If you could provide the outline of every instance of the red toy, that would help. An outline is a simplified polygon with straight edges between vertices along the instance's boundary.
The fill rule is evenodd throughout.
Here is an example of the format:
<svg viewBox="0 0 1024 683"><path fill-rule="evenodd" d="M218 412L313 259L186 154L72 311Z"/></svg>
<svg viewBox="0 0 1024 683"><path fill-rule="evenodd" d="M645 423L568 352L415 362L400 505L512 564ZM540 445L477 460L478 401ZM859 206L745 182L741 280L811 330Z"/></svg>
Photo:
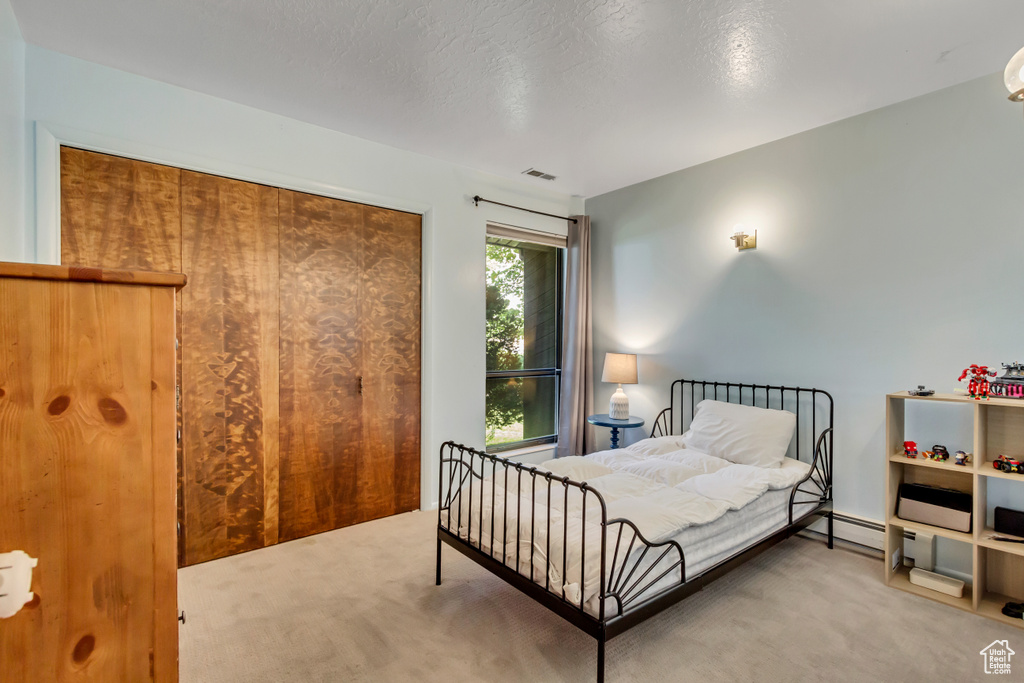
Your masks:
<svg viewBox="0 0 1024 683"><path fill-rule="evenodd" d="M918 454L917 446L916 442L912 441L905 441L903 445L904 445L904 452L906 457L911 458L916 458Z"/></svg>
<svg viewBox="0 0 1024 683"><path fill-rule="evenodd" d="M995 377L997 373L994 371L989 371L988 366L980 366L973 363L969 368L965 369L957 381L963 381L969 375L971 375L968 387L968 393L975 400L988 399L989 395L989 384L988 377Z"/></svg>

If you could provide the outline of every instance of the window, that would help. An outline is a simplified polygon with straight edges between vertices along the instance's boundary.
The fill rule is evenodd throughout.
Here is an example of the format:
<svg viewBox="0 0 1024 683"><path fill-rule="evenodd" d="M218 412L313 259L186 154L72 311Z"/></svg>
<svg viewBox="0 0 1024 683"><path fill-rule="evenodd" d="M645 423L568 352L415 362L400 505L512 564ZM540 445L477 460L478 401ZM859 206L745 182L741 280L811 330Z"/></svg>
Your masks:
<svg viewBox="0 0 1024 683"><path fill-rule="evenodd" d="M563 280L565 241L561 237L489 224L486 250L486 445L488 451L494 452L556 442L557 424L561 355Z"/></svg>

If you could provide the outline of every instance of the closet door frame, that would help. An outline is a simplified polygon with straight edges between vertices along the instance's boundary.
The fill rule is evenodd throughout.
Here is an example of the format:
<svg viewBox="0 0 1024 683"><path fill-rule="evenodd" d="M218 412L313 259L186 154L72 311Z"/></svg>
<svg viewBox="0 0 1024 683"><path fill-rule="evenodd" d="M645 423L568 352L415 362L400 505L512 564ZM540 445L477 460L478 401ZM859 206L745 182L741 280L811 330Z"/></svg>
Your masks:
<svg viewBox="0 0 1024 683"><path fill-rule="evenodd" d="M203 173L351 202L421 215L421 276L420 479L420 510L428 510L435 504L436 472L434 465L433 437L429 428L433 416L427 398L433 389L434 379L430 364L422 360L430 357L433 308L429 296L432 286L434 208L432 204L358 190L209 157L186 149L160 147L50 123L35 121L35 262L59 266L61 242L60 146L65 146ZM486 218L481 215L481 226L486 225Z"/></svg>

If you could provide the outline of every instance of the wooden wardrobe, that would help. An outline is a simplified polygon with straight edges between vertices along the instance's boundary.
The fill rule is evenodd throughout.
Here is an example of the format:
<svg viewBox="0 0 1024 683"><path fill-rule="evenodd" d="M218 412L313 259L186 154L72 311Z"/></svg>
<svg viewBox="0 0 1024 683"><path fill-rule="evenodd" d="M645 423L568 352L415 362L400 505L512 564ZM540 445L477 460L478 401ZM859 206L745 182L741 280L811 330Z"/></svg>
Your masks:
<svg viewBox="0 0 1024 683"><path fill-rule="evenodd" d="M192 564L420 507L420 366L421 216L71 148L61 148L61 263L181 270L190 278L179 307L180 333L179 563Z"/></svg>
<svg viewBox="0 0 1024 683"><path fill-rule="evenodd" d="M0 620L0 681L177 681L178 628L176 608L175 451L175 291L186 281L182 275L0 263L0 552L22 550L38 560L31 585L36 597L11 618Z"/></svg>

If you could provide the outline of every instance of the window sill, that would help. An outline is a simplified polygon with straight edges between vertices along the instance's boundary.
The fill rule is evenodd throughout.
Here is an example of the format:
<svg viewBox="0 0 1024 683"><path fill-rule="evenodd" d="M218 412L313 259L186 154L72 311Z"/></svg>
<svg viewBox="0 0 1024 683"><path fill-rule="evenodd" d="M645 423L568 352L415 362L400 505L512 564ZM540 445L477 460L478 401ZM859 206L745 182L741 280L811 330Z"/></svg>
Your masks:
<svg viewBox="0 0 1024 683"><path fill-rule="evenodd" d="M554 452L559 444L555 443L541 444L512 450L489 453L495 457L506 459L510 459L546 451Z"/></svg>

